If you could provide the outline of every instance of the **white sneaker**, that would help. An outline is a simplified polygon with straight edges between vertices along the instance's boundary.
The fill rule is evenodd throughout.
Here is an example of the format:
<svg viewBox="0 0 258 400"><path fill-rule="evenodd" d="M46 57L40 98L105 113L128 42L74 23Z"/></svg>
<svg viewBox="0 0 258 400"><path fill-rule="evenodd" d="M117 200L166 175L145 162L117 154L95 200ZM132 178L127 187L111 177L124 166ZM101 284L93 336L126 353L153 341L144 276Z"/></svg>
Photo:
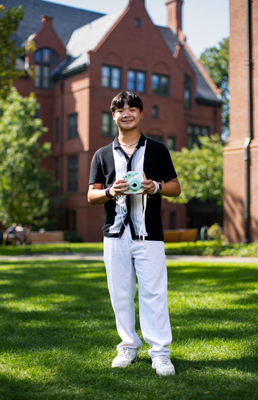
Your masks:
<svg viewBox="0 0 258 400"><path fill-rule="evenodd" d="M152 359L152 368L155 369L156 369L156 373L160 375L175 375L175 369L168 356L162 355L160 356L158 356Z"/></svg>
<svg viewBox="0 0 258 400"><path fill-rule="evenodd" d="M112 368L120 367L124 368L131 364L137 357L137 350L132 348L127 347L123 347L119 352L118 356L115 357L112 363Z"/></svg>

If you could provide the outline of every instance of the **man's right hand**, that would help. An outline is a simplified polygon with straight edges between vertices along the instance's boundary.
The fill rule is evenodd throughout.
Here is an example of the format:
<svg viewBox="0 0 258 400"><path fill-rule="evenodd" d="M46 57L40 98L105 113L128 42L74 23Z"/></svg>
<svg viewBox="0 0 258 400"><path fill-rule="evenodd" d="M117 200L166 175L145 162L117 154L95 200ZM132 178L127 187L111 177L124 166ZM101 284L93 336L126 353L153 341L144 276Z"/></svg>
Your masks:
<svg viewBox="0 0 258 400"><path fill-rule="evenodd" d="M116 181L115 181L113 185L111 187L109 191L111 195L111 196L115 197L123 195L125 195L127 194L123 192L127 192L125 191L129 190L129 186L128 181L121 179Z"/></svg>

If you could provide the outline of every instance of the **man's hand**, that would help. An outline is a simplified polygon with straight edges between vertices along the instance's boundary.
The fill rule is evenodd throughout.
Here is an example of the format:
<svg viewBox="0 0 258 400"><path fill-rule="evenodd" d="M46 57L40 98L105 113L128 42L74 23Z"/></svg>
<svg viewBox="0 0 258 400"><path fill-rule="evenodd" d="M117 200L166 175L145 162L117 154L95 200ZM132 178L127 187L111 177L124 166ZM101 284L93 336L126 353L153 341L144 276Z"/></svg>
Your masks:
<svg viewBox="0 0 258 400"><path fill-rule="evenodd" d="M176 197L180 195L181 191L180 185L177 178L172 179L172 180L165 182L162 183L162 188L158 193L165 196L170 197ZM147 179L145 173L144 175L144 180L141 184L144 189L145 189L143 193L144 194L151 194L155 193L156 187L155 183L151 180Z"/></svg>
<svg viewBox="0 0 258 400"><path fill-rule="evenodd" d="M129 190L129 186L128 181L121 179L119 180L114 182L114 183L110 189L109 191L111 195L111 196L115 197L120 196L125 194L125 195L127 194L123 192L127 192L125 191Z"/></svg>
<svg viewBox="0 0 258 400"><path fill-rule="evenodd" d="M154 182L152 180L148 180L146 177L145 173L143 171L144 181L140 183L142 184L141 185L143 189L144 187L144 192L141 194L153 194L155 190L156 187L155 186Z"/></svg>
<svg viewBox="0 0 258 400"><path fill-rule="evenodd" d="M144 188L144 192L141 194L153 194L155 190L156 187L155 186L154 182L151 180L146 180L141 183L142 188Z"/></svg>

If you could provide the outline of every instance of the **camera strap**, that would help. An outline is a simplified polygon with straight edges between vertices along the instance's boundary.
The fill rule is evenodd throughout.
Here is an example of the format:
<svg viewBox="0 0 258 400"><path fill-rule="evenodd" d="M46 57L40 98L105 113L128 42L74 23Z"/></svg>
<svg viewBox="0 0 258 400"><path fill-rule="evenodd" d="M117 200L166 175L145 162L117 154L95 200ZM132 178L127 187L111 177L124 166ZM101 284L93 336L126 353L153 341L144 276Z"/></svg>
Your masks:
<svg viewBox="0 0 258 400"><path fill-rule="evenodd" d="M145 215L147 204L147 194L144 194L143 197L143 207L142 220L139 233L139 239L143 247L146 248L145 245L145 236L146 232L145 219ZM142 236L142 241L141 239Z"/></svg>
<svg viewBox="0 0 258 400"><path fill-rule="evenodd" d="M145 195L142 195L143 201L143 206L142 219L139 232L139 240L142 246L145 248L145 238L146 234L145 217L146 210L147 204L147 194L143 194ZM125 220L128 212L126 201L126 196L121 196L117 198L116 197L116 202L119 207L120 207L120 211L122 222L125 228L126 228ZM133 238L132 241L134 242Z"/></svg>

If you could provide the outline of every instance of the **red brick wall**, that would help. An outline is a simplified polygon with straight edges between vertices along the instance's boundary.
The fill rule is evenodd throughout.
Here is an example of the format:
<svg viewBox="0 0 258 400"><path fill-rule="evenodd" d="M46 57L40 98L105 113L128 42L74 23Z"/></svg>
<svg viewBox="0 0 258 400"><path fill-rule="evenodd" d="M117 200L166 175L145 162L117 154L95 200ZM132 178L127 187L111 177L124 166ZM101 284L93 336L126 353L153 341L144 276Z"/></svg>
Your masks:
<svg viewBox="0 0 258 400"><path fill-rule="evenodd" d="M230 88L231 92L230 113L230 143L226 148L224 154L224 222L225 240L232 242L242 242L245 238L243 210L244 199L245 171L244 152L243 148L247 130L247 86L246 45L246 15L245 3L241 0L230 0ZM253 68L253 82L254 108L253 112L254 120L254 138L250 146L251 160L251 241L258 241L258 178L258 120L257 116L258 84L258 75L257 68ZM255 67L258 60L258 2L252 2L253 20L253 59Z"/></svg>
<svg viewBox="0 0 258 400"><path fill-rule="evenodd" d="M253 75L253 95L254 99L253 104L254 126L254 138L251 144L251 200L251 240L258 242L258 70L257 66L258 60L258 6L257 1L253 1L252 15L253 37L253 58L254 62Z"/></svg>

